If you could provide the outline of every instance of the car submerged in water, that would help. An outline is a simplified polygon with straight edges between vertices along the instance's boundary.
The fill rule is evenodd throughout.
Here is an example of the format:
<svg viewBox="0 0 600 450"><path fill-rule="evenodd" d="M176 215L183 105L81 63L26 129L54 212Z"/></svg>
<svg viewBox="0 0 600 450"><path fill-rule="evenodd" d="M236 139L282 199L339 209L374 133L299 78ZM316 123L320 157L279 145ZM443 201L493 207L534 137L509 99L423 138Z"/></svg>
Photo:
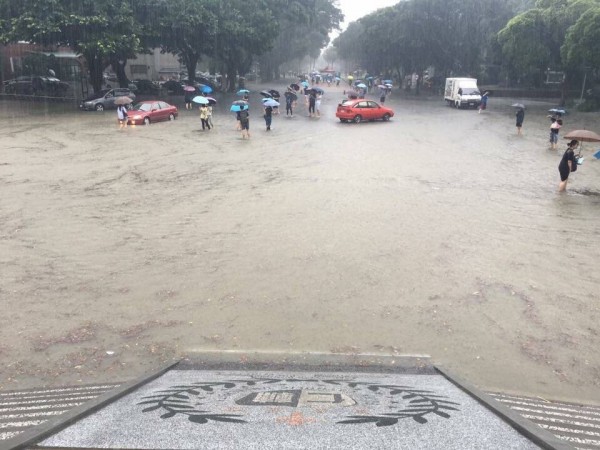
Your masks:
<svg viewBox="0 0 600 450"><path fill-rule="evenodd" d="M387 121L394 116L394 111L390 108L384 107L373 101L362 99L351 99L349 100L345 100L337 106L336 116L340 119L341 122L350 122L359 123L365 121L382 120Z"/></svg>
<svg viewBox="0 0 600 450"><path fill-rule="evenodd" d="M117 88L115 89L105 89L91 95L80 103L80 109L90 111L94 110L97 111L103 111L106 109L116 109L117 106L114 101L119 97L129 97L132 101L130 105L128 105L129 109L132 106L136 96L129 88Z"/></svg>
<svg viewBox="0 0 600 450"><path fill-rule="evenodd" d="M178 111L176 107L163 101L153 100L155 101L144 101L137 104L127 113L129 125L149 125L155 122L168 120L172 121L176 119L178 115Z"/></svg>

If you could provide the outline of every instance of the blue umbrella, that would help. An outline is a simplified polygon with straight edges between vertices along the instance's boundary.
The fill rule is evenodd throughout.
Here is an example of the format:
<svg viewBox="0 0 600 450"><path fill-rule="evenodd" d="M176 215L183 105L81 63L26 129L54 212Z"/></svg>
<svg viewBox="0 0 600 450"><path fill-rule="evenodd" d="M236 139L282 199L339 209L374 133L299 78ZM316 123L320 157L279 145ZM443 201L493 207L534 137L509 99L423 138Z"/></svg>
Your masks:
<svg viewBox="0 0 600 450"><path fill-rule="evenodd" d="M305 81L303 81L300 83L303 87L307 88L309 87L309 83Z"/></svg>
<svg viewBox="0 0 600 450"><path fill-rule="evenodd" d="M280 105L279 102L278 102L271 98L266 98L264 99L263 100L263 104L264 106L277 107Z"/></svg>
<svg viewBox="0 0 600 450"><path fill-rule="evenodd" d="M340 81L342 79L340 77L336 76L335 79L336 81Z"/></svg>
<svg viewBox="0 0 600 450"><path fill-rule="evenodd" d="M231 112L239 112L244 110L248 110L248 106L247 104L245 105L232 105L230 109Z"/></svg>
<svg viewBox="0 0 600 450"><path fill-rule="evenodd" d="M197 96L192 99L192 100L194 103L203 104L209 104L209 100L205 97L201 96Z"/></svg>
<svg viewBox="0 0 600 450"><path fill-rule="evenodd" d="M322 95L324 94L324 92L321 88L317 87L314 87L313 90L314 91L319 94Z"/></svg>
<svg viewBox="0 0 600 450"><path fill-rule="evenodd" d="M250 91L245 89L240 89L237 93L237 95L245 95L250 93Z"/></svg>
<svg viewBox="0 0 600 450"><path fill-rule="evenodd" d="M209 86L205 85L201 87L201 92L205 94L209 94L213 92L213 89Z"/></svg>
<svg viewBox="0 0 600 450"><path fill-rule="evenodd" d="M394 82L391 80L383 80L383 83L386 84L391 84Z"/></svg>

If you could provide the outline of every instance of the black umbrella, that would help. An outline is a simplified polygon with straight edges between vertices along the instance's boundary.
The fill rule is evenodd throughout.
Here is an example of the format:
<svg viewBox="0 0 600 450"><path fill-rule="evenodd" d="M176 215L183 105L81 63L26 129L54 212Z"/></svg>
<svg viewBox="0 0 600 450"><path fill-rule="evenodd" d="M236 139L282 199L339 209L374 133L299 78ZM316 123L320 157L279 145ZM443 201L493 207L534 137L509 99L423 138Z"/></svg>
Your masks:
<svg viewBox="0 0 600 450"><path fill-rule="evenodd" d="M275 98L279 98L280 96L280 95L279 91L272 89L268 91L274 99Z"/></svg>
<svg viewBox="0 0 600 450"><path fill-rule="evenodd" d="M296 99L297 101L297 95L295 93L288 91L284 94L286 98L290 98L295 101Z"/></svg>
<svg viewBox="0 0 600 450"><path fill-rule="evenodd" d="M292 84L290 84L290 86L293 90L298 91L300 90L300 86L298 84L294 83Z"/></svg>
<svg viewBox="0 0 600 450"><path fill-rule="evenodd" d="M261 95L266 98L271 98L273 97L271 93L268 91L264 90L260 92Z"/></svg>
<svg viewBox="0 0 600 450"><path fill-rule="evenodd" d="M352 92L348 92L347 95L349 99L357 99L358 97L358 95L356 93Z"/></svg>

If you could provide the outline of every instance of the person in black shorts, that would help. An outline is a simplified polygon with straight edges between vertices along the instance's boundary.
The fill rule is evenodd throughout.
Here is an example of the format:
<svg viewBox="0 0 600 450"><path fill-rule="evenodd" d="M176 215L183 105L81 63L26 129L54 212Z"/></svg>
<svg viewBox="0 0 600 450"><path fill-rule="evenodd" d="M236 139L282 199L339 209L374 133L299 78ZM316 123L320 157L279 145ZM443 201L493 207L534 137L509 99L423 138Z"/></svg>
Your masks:
<svg viewBox="0 0 600 450"><path fill-rule="evenodd" d="M271 128L273 109L271 106L268 106L264 108L264 116L266 128L266 132L271 130Z"/></svg>
<svg viewBox="0 0 600 450"><path fill-rule="evenodd" d="M239 112L239 121L241 130L242 138L243 139L248 139L250 138L249 127L249 114L247 110L243 110Z"/></svg>
<svg viewBox="0 0 600 450"><path fill-rule="evenodd" d="M579 143L577 140L571 140L568 145L567 149L563 155L558 167L561 179L559 186L559 192L565 191L567 186L568 177L573 170L573 165L577 163L574 152L574 150L578 147Z"/></svg>
<svg viewBox="0 0 600 450"><path fill-rule="evenodd" d="M516 113L516 122L517 134L519 135L523 134L521 132L522 125L524 120L525 113L523 108L519 108Z"/></svg>

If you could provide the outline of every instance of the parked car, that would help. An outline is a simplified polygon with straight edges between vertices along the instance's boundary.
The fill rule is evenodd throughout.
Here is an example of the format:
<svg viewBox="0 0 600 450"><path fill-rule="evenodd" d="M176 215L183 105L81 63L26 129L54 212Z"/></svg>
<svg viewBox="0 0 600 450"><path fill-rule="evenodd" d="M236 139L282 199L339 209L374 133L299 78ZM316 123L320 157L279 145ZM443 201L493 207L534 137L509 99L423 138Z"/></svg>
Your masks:
<svg viewBox="0 0 600 450"><path fill-rule="evenodd" d="M80 109L85 110L90 110L103 111L106 109L116 109L115 100L118 97L127 97L134 101L136 97L134 93L130 89L124 88L117 88L115 89L106 89L94 94L83 100L80 104Z"/></svg>
<svg viewBox="0 0 600 450"><path fill-rule="evenodd" d="M57 78L48 76L20 76L18 77L4 82L4 92L8 94L23 95L33 95L59 97L64 97L69 87L69 84L61 81Z"/></svg>
<svg viewBox="0 0 600 450"><path fill-rule="evenodd" d="M135 125L149 125L152 123L164 120L175 120L178 115L178 111L176 107L163 101L153 100L155 101L144 101L137 104L128 112L128 124Z"/></svg>
<svg viewBox="0 0 600 450"><path fill-rule="evenodd" d="M183 85L180 81L172 80L168 80L162 84L162 87L167 90L167 93L171 94L182 95L183 93Z"/></svg>
<svg viewBox="0 0 600 450"><path fill-rule="evenodd" d="M157 95L159 90L159 85L151 80L143 79L132 80L134 85L135 85L137 90L135 91L137 94L148 95Z"/></svg>
<svg viewBox="0 0 600 450"><path fill-rule="evenodd" d="M359 124L362 121L380 120L387 121L394 116L394 111L391 109L380 105L374 101L362 99L356 99L352 100L346 100L337 106L336 116L340 119L341 122L347 122L352 121Z"/></svg>

